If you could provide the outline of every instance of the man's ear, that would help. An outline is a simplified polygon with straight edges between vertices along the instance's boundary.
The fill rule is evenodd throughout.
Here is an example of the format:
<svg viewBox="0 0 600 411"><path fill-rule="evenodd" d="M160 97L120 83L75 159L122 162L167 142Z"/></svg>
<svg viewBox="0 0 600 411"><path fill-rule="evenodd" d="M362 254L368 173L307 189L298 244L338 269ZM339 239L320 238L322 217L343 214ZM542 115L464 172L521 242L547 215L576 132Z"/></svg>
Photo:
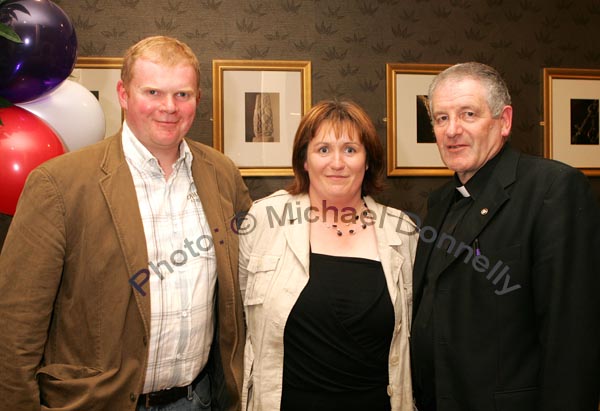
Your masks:
<svg viewBox="0 0 600 411"><path fill-rule="evenodd" d="M117 92L118 98L120 105L123 110L127 110L128 95L123 82L120 78L120 80L118 80L116 88L117 88Z"/></svg>
<svg viewBox="0 0 600 411"><path fill-rule="evenodd" d="M504 137L508 137L510 133L512 125L513 110L512 106L507 105L503 109L500 116L500 119L502 123L501 135Z"/></svg>

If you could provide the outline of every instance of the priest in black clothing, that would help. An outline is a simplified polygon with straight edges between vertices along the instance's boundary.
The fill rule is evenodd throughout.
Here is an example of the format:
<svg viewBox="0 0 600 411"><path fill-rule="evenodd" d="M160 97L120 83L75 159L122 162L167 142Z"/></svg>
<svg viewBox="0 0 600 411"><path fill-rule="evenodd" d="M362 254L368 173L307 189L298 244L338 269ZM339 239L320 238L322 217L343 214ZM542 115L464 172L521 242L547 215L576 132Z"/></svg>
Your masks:
<svg viewBox="0 0 600 411"><path fill-rule="evenodd" d="M427 216L422 227L414 271L414 318L411 341L415 398L420 411L597 411L600 383L600 215L600 209L585 176L577 170L559 162L520 154L507 144L513 117L510 95L504 82L496 70L479 62L454 65L435 77L429 91L430 114L442 161L455 173L454 180L430 195Z"/></svg>

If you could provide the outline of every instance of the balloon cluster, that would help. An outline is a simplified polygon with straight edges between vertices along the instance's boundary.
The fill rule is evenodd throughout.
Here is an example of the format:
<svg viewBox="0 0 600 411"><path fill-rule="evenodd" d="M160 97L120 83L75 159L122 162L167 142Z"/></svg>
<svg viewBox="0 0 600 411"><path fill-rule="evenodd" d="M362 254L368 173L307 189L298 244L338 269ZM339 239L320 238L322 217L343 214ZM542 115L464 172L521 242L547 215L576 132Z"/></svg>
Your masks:
<svg viewBox="0 0 600 411"><path fill-rule="evenodd" d="M98 141L104 136L105 128L104 116L101 106L93 94L78 83L67 79L74 67L77 54L77 39L73 25L64 11L50 0L0 0L0 104L0 131L0 213L12 215L26 179L31 170L46 160L82 146L92 141ZM90 130L90 124L97 126Z"/></svg>

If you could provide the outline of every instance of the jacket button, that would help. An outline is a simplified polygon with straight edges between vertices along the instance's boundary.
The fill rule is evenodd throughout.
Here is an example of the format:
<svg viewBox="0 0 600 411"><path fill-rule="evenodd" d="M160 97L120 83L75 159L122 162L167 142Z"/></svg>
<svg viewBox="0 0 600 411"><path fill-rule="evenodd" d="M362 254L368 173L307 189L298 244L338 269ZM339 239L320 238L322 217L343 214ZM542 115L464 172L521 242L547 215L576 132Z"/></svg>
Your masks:
<svg viewBox="0 0 600 411"><path fill-rule="evenodd" d="M143 339L143 345L146 346L147 346L147 338L144 334Z"/></svg>
<svg viewBox="0 0 600 411"><path fill-rule="evenodd" d="M130 393L130 400L133 402L137 401L136 400L136 395L134 393Z"/></svg>
<svg viewBox="0 0 600 411"><path fill-rule="evenodd" d="M388 385L387 388L387 393L389 397L390 395L390 398L393 394L393 389L391 385Z"/></svg>
<svg viewBox="0 0 600 411"><path fill-rule="evenodd" d="M390 360L391 365L397 365L399 362L399 357L397 356L392 356Z"/></svg>

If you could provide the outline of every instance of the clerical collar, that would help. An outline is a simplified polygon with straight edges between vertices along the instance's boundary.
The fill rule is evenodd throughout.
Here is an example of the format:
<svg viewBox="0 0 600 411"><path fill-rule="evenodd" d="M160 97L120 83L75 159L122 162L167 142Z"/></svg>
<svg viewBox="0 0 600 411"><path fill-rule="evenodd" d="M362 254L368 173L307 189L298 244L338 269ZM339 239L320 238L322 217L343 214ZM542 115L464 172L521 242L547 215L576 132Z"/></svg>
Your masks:
<svg viewBox="0 0 600 411"><path fill-rule="evenodd" d="M466 184L463 185L455 172L454 176L455 186L462 196L467 197L472 197L474 201L482 194L492 175L494 169L503 153L507 150L508 144L505 144L500 151L473 175Z"/></svg>
<svg viewBox="0 0 600 411"><path fill-rule="evenodd" d="M469 192L465 186L463 185L455 188L463 197L469 197L471 196Z"/></svg>

